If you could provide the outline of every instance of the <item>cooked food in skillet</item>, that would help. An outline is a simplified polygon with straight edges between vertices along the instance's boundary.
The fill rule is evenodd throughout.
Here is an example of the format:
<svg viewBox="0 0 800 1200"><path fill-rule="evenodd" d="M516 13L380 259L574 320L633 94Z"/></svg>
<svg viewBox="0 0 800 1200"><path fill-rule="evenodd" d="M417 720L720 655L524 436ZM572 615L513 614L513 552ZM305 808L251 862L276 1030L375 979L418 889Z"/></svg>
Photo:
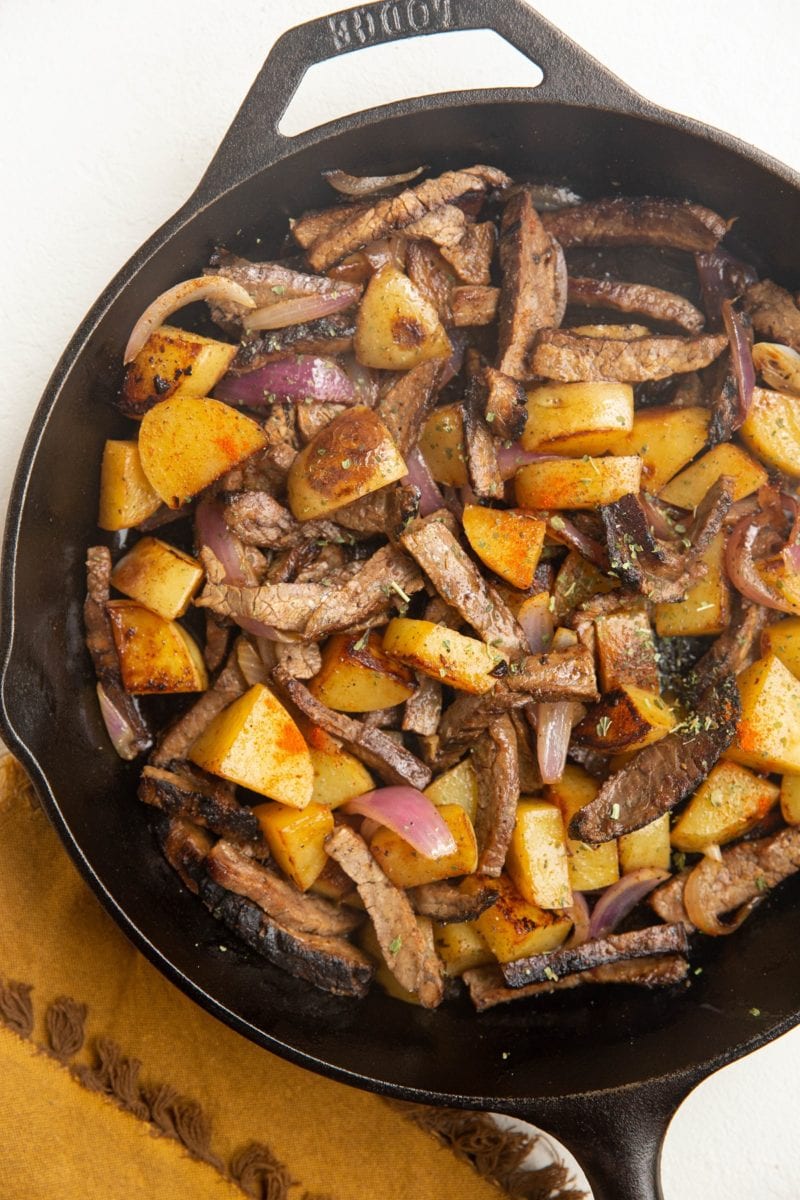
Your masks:
<svg viewBox="0 0 800 1200"><path fill-rule="evenodd" d="M89 549L86 627L102 715L118 754L143 760L138 797L153 809L164 856L215 917L271 962L331 993L362 997L375 979L393 995L433 1009L463 984L477 1009L588 983L670 986L685 980L698 938L730 934L800 863L800 316L796 298L725 248L730 221L694 202L646 197L582 201L562 189L515 182L496 167L472 166L435 177L327 175L344 200L291 221L291 243L279 261L255 261L219 247L202 276L179 283L152 303L131 332L119 408L132 421L128 437L106 442L101 469L99 523L112 544ZM173 313L198 299L209 305L204 335L168 323ZM159 724L144 697L196 693Z"/></svg>

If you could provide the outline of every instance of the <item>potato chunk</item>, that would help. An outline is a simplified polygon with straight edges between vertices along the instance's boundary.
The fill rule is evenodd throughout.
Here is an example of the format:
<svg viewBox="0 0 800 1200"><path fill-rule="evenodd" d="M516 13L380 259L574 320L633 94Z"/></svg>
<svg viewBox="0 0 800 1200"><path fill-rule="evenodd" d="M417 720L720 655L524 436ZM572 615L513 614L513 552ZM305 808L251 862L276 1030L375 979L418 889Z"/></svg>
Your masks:
<svg viewBox="0 0 800 1200"><path fill-rule="evenodd" d="M407 370L433 358L447 358L451 352L451 345L435 309L401 270L391 265L385 265L371 278L363 297L357 314L354 347L357 359L366 366L385 370Z"/></svg>
<svg viewBox="0 0 800 1200"><path fill-rule="evenodd" d="M430 415L423 428L419 441L419 448L435 480L439 483L456 487L466 486L468 479L464 443L463 423L461 405L451 404L437 409Z"/></svg>
<svg viewBox="0 0 800 1200"><path fill-rule="evenodd" d="M450 854L438 859L427 858L414 848L398 834L385 827L379 828L370 841L370 850L389 880L400 888L407 888L459 876L472 874L477 868L478 850L473 826L465 810L460 805L441 805L438 811L452 833L457 849Z"/></svg>
<svg viewBox="0 0 800 1200"><path fill-rule="evenodd" d="M619 861L622 872L627 873L643 867L653 867L661 869L669 869L671 856L670 829L670 813L665 813L644 827L618 838Z"/></svg>
<svg viewBox="0 0 800 1200"><path fill-rule="evenodd" d="M142 469L138 444L134 441L109 440L105 444L101 466L98 524L102 529L113 532L136 526L157 511L161 504L161 499L152 487Z"/></svg>
<svg viewBox="0 0 800 1200"><path fill-rule="evenodd" d="M672 845L679 850L698 852L711 843L724 844L740 836L756 825L779 800L779 788L768 780L732 762L718 762L685 807L673 829L671 837Z"/></svg>
<svg viewBox="0 0 800 1200"><path fill-rule="evenodd" d="M184 615L203 578L203 568L194 558L165 542L153 537L144 537L114 567L110 581L115 588L168 620Z"/></svg>
<svg viewBox="0 0 800 1200"><path fill-rule="evenodd" d="M592 509L612 502L629 493L637 493L640 488L642 465L640 458L633 456L594 458L587 456L581 459L563 458L548 459L522 467L515 475L515 492L517 504L527 509Z"/></svg>
<svg viewBox="0 0 800 1200"><path fill-rule="evenodd" d="M778 595L787 606L789 611L796 616L800 616L800 578L796 571L787 568L787 564L781 556L761 561L755 565L759 575L774 594Z"/></svg>
<svg viewBox="0 0 800 1200"><path fill-rule="evenodd" d="M308 684L308 688L316 698L333 710L345 712L369 712L392 707L407 700L414 692L413 674L395 659L384 653L381 636L373 632L365 635L337 635L330 638L323 651L321 669Z"/></svg>
<svg viewBox="0 0 800 1200"><path fill-rule="evenodd" d="M794 773L800 772L800 682L774 654L757 661L739 676L738 683L742 707L741 717L733 743L725 752L726 758L757 770Z"/></svg>
<svg viewBox="0 0 800 1200"><path fill-rule="evenodd" d="M800 478L800 408L797 397L787 393L756 387L748 414L740 430L742 439L748 447L763 463L782 471L794 478Z"/></svg>
<svg viewBox="0 0 800 1200"><path fill-rule="evenodd" d="M441 682L470 693L481 694L492 690L497 680L490 674L504 658L498 651L491 649L483 642L429 621L395 618L389 622L384 634L383 647L386 653L403 663Z"/></svg>
<svg viewBox="0 0 800 1200"><path fill-rule="evenodd" d="M114 600L106 606L119 659L123 683L126 690L133 694L179 693L201 691L208 687L208 676L201 652L191 635L177 623L166 619L140 604L130 600Z"/></svg>
<svg viewBox="0 0 800 1200"><path fill-rule="evenodd" d="M724 475L733 481L732 499L736 501L750 495L767 482L767 474L763 467L736 444L724 442L713 448L671 480L660 492L660 497L669 503L688 509L695 509L715 482Z"/></svg>
<svg viewBox="0 0 800 1200"><path fill-rule="evenodd" d="M425 790L425 794L438 807L455 804L461 806L466 812L473 824L477 815L478 792L477 778L471 762L469 757L432 781Z"/></svg>
<svg viewBox="0 0 800 1200"><path fill-rule="evenodd" d="M334 819L329 807L312 802L301 810L278 803L270 802L253 808L273 857L280 868L302 891L306 891L316 880L329 860L324 847L325 838L334 830Z"/></svg>
<svg viewBox="0 0 800 1200"><path fill-rule="evenodd" d="M407 467L388 430L375 412L363 406L355 406L342 412L318 432L293 461L287 481L288 500L293 514L298 520L307 520L328 513L400 479L407 473Z"/></svg>
<svg viewBox="0 0 800 1200"><path fill-rule="evenodd" d="M539 800L523 798L519 801L515 826L506 860L506 870L520 894L529 902L546 909L562 909L572 904L572 891L570 886L565 832L561 811L557 805Z"/></svg>
<svg viewBox="0 0 800 1200"><path fill-rule="evenodd" d="M781 810L784 821L790 825L800 824L800 774L785 774L782 779L780 793Z"/></svg>
<svg viewBox="0 0 800 1200"><path fill-rule="evenodd" d="M579 743L607 753L639 750L664 737L674 728L676 722L673 712L660 696L631 684L625 684L604 695L598 703L593 705L575 728L574 737Z"/></svg>
<svg viewBox="0 0 800 1200"><path fill-rule="evenodd" d="M800 617L794 617L790 616L766 627L762 634L761 641L761 649L762 655L775 654L794 676L800 679Z"/></svg>
<svg viewBox="0 0 800 1200"><path fill-rule="evenodd" d="M594 847L566 836L570 884L574 890L589 891L608 886L619 878L618 854L616 841L610 841ZM573 815L596 797L599 787L598 783L581 768L568 764L560 781L545 788L544 798L558 805L561 810L566 829Z"/></svg>
<svg viewBox="0 0 800 1200"><path fill-rule="evenodd" d="M551 383L530 388L527 393L527 423L520 440L524 450L560 453L559 447L563 439L591 435L616 435L632 430L634 411L633 387L629 384L612 382L588 383Z"/></svg>
<svg viewBox="0 0 800 1200"><path fill-rule="evenodd" d="M453 922L445 924L433 922L434 947L445 965L445 975L451 978L461 976L465 970L491 964L495 959L486 942L473 922Z"/></svg>
<svg viewBox="0 0 800 1200"><path fill-rule="evenodd" d="M534 954L545 953L555 949L563 943L572 927L571 918L556 911L542 909L521 896L508 876L502 874L498 879L473 878L462 885L464 889L490 887L498 892L498 900L477 918L473 923L499 962L505 963Z"/></svg>
<svg viewBox="0 0 800 1200"><path fill-rule="evenodd" d="M237 346L165 325L154 331L127 369L121 395L124 408L130 414L142 413L152 405L173 396L206 397L226 372L237 352Z"/></svg>
<svg viewBox="0 0 800 1200"><path fill-rule="evenodd" d="M337 740L306 719L298 719L298 726L308 746L313 772L312 802L334 809L354 798L374 789L375 785L373 777L362 763L342 747Z"/></svg>
<svg viewBox="0 0 800 1200"><path fill-rule="evenodd" d="M658 603L655 607L655 626L659 637L683 637L712 635L722 633L730 623L731 605L731 591L725 566L725 534L720 531L700 556L700 560L707 566L707 574L689 589L684 600L673 603Z"/></svg>
<svg viewBox="0 0 800 1200"><path fill-rule="evenodd" d="M466 505L463 514L463 528L471 547L487 567L516 588L527 590L532 586L546 532L546 523L525 512L491 509L477 505Z"/></svg>
<svg viewBox="0 0 800 1200"><path fill-rule="evenodd" d="M191 748L189 759L205 770L296 809L303 809L311 802L313 791L313 770L308 747L297 726L287 711L263 684L255 684L242 696L226 708L210 723Z"/></svg>
<svg viewBox="0 0 800 1200"><path fill-rule="evenodd" d="M266 446L266 438L260 424L217 400L183 396L162 401L144 415L140 428L139 449L143 471L154 490L169 507L177 508L233 467Z"/></svg>

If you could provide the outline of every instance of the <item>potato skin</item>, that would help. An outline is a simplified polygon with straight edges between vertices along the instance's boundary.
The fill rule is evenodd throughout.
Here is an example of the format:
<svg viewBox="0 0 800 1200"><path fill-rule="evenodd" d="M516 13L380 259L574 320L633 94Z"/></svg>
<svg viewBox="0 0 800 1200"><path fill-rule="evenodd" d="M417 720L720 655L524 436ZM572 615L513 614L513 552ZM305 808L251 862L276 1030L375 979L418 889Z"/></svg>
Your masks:
<svg viewBox="0 0 800 1200"><path fill-rule="evenodd" d="M209 394L227 370L237 351L237 346L165 325L152 333L139 353L127 368L121 395L121 404L127 415L137 417L159 402L173 396L203 397Z"/></svg>
<svg viewBox="0 0 800 1200"><path fill-rule="evenodd" d="M149 482L142 468L137 441L108 440L105 444L101 466L98 524L100 528L113 532L134 527L155 513L161 505L161 499Z"/></svg>

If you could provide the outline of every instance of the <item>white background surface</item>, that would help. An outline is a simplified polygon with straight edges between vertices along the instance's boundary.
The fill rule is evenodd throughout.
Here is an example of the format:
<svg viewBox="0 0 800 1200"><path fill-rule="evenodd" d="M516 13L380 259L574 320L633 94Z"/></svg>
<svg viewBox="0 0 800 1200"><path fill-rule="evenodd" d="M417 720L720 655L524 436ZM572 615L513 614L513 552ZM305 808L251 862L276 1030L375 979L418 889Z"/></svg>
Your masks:
<svg viewBox="0 0 800 1200"><path fill-rule="evenodd" d="M65 342L104 285L137 247L192 191L275 38L290 25L330 11L334 5L323 0L249 0L230 6L215 0L5 0L0 6L0 210L3 238L0 403L0 505L3 511L22 440L34 407ZM665 0L653 5L636 0L539 0L538 9L635 88L661 104L731 131L800 169L800 134L796 52L800 12L791 0L763 0L757 8L744 0ZM666 1141L663 1164L665 1200L795 1200L800 1194L800 1140L797 1136L800 1030L705 1082L680 1109ZM513 50L473 35L450 48L418 41L353 59L339 59L308 79L287 120L293 131L350 111L431 90L532 81L531 71Z"/></svg>

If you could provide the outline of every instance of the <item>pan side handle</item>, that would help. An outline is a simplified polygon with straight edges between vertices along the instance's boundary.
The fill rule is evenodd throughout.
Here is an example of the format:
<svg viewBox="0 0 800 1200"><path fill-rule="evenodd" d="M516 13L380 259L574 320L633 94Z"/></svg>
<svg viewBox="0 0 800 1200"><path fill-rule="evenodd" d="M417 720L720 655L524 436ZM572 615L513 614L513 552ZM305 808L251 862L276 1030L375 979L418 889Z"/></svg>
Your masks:
<svg viewBox="0 0 800 1200"><path fill-rule="evenodd" d="M464 101L479 95L498 101L510 98L608 108L625 113L642 113L656 110L523 0L379 0L322 16L288 30L276 41L195 193L205 201L314 138L314 131L289 139L279 132L279 122L308 69L316 63L376 45L443 32L485 29L497 33L540 67L544 76L538 87L526 89L503 88L457 93ZM405 108L423 110L447 103L447 96L422 96L403 103ZM363 124L364 115L354 114L331 124L336 133Z"/></svg>
<svg viewBox="0 0 800 1200"><path fill-rule="evenodd" d="M578 1096L523 1102L509 1108L508 1112L550 1133L567 1147L581 1165L592 1188L593 1200L664 1200L660 1182L660 1160L664 1137L674 1112L699 1080L695 1077L681 1074L617 1089Z"/></svg>

